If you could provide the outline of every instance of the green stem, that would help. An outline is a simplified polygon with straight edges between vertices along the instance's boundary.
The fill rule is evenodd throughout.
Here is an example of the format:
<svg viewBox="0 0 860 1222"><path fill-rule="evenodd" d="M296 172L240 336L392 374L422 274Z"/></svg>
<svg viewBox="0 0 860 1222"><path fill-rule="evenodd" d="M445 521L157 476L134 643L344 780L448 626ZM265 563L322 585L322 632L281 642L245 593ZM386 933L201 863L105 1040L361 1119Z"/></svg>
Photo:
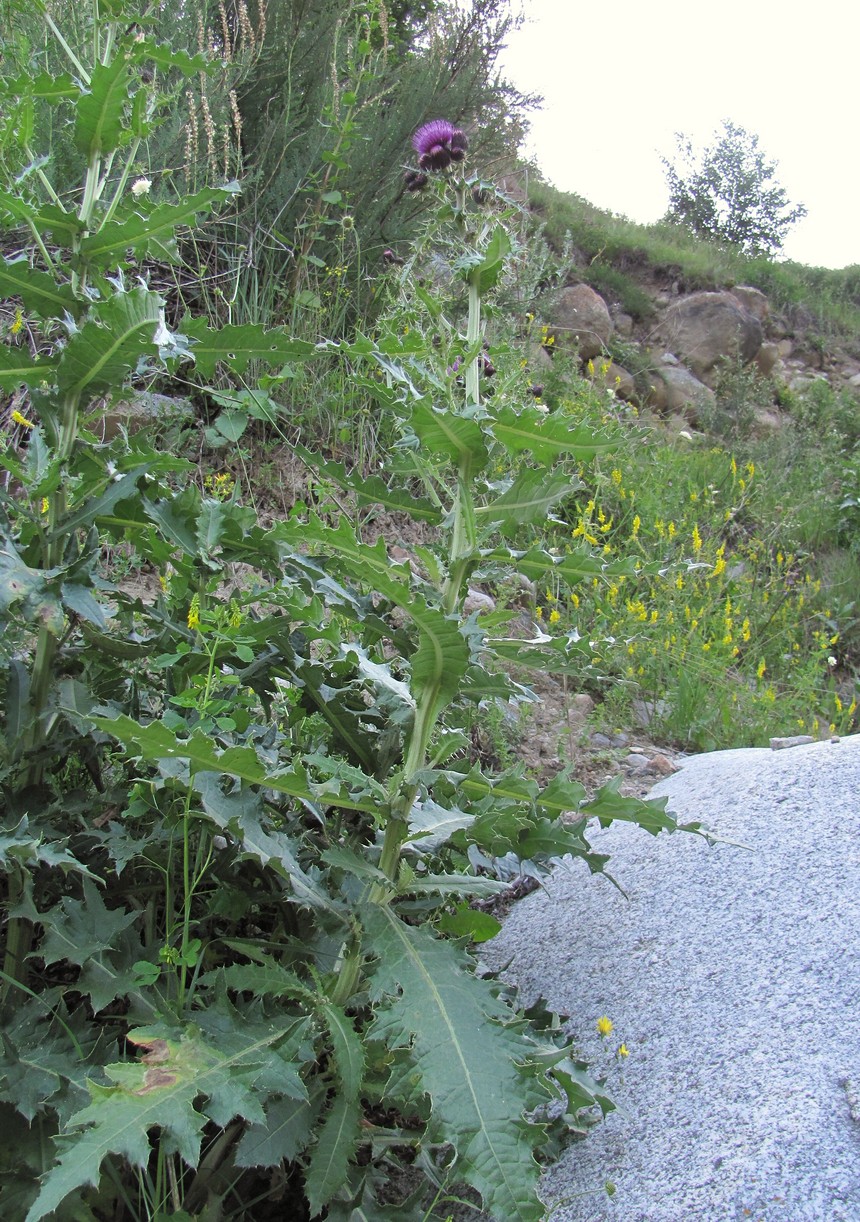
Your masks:
<svg viewBox="0 0 860 1222"><path fill-rule="evenodd" d="M425 766L428 747L441 711L439 684L434 684L424 689L416 711L414 725L404 766L403 787L386 825L379 865L380 869L393 883L398 876L401 850L408 834L408 817L419 791L413 777ZM465 454L459 463L453 522L449 545L448 577L443 590L443 610L450 616L457 611L467 578L469 567L477 550L477 528L473 498L471 457ZM466 343L477 353L465 371L466 403L470 407L480 404L478 349L481 336L481 299L479 274L474 271L469 282L469 306ZM384 903L390 893L383 884L373 884L370 895L371 902Z"/></svg>
<svg viewBox="0 0 860 1222"><path fill-rule="evenodd" d="M47 24L56 39L66 54L84 84L89 87L91 80L90 75L83 66L69 46L50 14L43 9L42 14Z"/></svg>

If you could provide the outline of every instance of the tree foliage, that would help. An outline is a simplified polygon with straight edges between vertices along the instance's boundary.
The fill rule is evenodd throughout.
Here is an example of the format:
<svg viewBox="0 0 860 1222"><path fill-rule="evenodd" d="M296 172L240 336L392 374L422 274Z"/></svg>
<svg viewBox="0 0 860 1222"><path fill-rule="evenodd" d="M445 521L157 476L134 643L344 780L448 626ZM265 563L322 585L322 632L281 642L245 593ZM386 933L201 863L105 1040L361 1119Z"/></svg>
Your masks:
<svg viewBox="0 0 860 1222"><path fill-rule="evenodd" d="M770 160L760 147L757 135L725 119L721 131L715 132L711 143L701 150L695 149L690 137L677 132L675 158L661 158L670 193L668 219L687 227L699 237L735 247L750 255L770 254L780 249L791 226L807 214L803 204L791 205L786 190L775 178L777 163Z"/></svg>

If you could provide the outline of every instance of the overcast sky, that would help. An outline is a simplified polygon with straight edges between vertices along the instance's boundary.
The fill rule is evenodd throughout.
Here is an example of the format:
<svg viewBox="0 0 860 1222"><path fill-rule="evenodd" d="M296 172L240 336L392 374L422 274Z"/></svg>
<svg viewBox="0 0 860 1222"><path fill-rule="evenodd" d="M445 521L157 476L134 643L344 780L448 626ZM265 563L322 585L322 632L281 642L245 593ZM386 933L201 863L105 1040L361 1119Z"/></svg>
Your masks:
<svg viewBox="0 0 860 1222"><path fill-rule="evenodd" d="M681 130L703 144L726 118L757 134L768 158L779 162L776 178L787 190L791 203L805 203L809 215L792 229L783 254L800 262L836 268L860 263L860 5L854 0L820 0L812 5L770 0L719 0L707 5L684 0L608 0L601 6L568 0L520 0L527 22L512 37L501 61L506 74L520 89L544 95L543 111L534 115L527 148L552 184L635 221L650 222L665 214L668 197L659 154L674 151L674 132Z"/></svg>

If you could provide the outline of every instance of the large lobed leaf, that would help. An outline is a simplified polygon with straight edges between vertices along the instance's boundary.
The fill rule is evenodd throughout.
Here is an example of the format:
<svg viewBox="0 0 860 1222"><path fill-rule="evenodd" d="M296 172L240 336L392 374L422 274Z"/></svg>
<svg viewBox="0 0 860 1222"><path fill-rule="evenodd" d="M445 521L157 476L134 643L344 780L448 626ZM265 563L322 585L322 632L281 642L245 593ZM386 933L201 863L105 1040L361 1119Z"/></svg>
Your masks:
<svg viewBox="0 0 860 1222"><path fill-rule="evenodd" d="M197 1166L202 1132L207 1116L222 1127L237 1115L257 1124L266 1119L260 1098L275 1093L303 1100L307 1094L293 1064L304 1058L310 1019L299 1019L287 1025L243 1022L234 1011L228 1023L212 1033L190 1026L181 1032L161 1026L135 1030L126 1039L146 1051L140 1060L107 1066L108 1087L89 1082L90 1103L71 1117L60 1139L60 1159L44 1178L40 1193L26 1217L26 1222L39 1222L57 1208L72 1191L84 1184L98 1185L101 1164L109 1154L120 1155L135 1167L145 1168L151 1157L149 1130L159 1128L162 1140L173 1146L189 1166ZM199 1108L194 1105L203 1096L209 1101Z"/></svg>
<svg viewBox="0 0 860 1222"><path fill-rule="evenodd" d="M92 309L88 321L72 335L60 359L57 369L58 382L62 393L91 396L109 391L136 369L140 357L145 354L157 355L155 336L163 311L163 300L157 295L142 287L130 292L120 292Z"/></svg>
<svg viewBox="0 0 860 1222"><path fill-rule="evenodd" d="M538 1222L545 1214L536 1190L539 1170L533 1154L542 1141L543 1128L524 1119L524 1114L547 1098L519 1063L529 1054L529 1043L508 1007L495 997L491 984L473 974L466 954L453 944L439 940L427 929L405 925L390 907L367 907L363 912L368 949L377 959L368 987L379 1010L367 1037L382 1040L390 1047L408 1048L423 1089L432 1099L431 1134L450 1142L457 1153L451 1178L465 1180L481 1193L485 1209L506 1222Z"/></svg>

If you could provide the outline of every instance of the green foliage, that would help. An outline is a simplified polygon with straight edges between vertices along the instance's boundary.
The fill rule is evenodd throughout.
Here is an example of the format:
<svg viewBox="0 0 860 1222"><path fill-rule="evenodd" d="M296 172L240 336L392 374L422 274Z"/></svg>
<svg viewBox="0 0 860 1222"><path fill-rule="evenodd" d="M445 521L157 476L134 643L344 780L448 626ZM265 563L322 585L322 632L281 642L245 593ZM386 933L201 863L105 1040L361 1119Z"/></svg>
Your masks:
<svg viewBox="0 0 860 1222"><path fill-rule="evenodd" d="M529 175L529 204L553 253L565 263L576 255L577 273L636 318L648 318L651 311L650 299L643 301L637 278L656 275L677 282L684 291L730 287L736 284L751 284L767 294L773 308L790 313L801 306L825 335L855 335L860 327L860 279L856 266L838 270L810 267L784 260L777 262L766 256L749 257L736 248L714 243L666 221L653 225L641 225L597 208L578 196L562 192Z"/></svg>
<svg viewBox="0 0 860 1222"><path fill-rule="evenodd" d="M471 764L464 728L487 703L532 699L505 664L583 674L594 648L575 634L523 640L463 609L472 574L607 583L636 565L583 547L563 557L525 538L580 483L576 472L610 445L602 434L518 405L527 393L519 360L506 346L484 348L485 296L505 292L507 259L517 254L503 200L456 175L432 186L438 209L382 308L374 336L340 341L190 310L169 330L167 300L141 276L176 255L180 232L236 201L236 185L201 187L169 202L150 202L136 160L168 110L173 83L209 66L137 33L134 15L120 0L96 9L86 42L72 19L69 39L50 16L47 27L74 71L35 77L39 100L59 99L75 186L59 190L48 174L51 132L40 107L16 146L22 158L39 149L39 166L17 180L9 160L0 218L28 260L4 259L0 288L38 318L32 333L9 327L1 373L21 421L4 442L0 524L2 864L6 877L1 1108L14 1168L0 1190L3 1216L146 1219L246 1213L273 1193L290 1216L437 1218L455 1185L467 1183L498 1218L538 1219L537 1164L613 1106L576 1057L558 1019L537 1006L524 1014L510 988L479 976L469 940L489 937L494 926L467 902L499 893L512 872L540 876L563 854L605 868L586 840L588 819L633 821L654 834L676 827L663 804L636 802L606 787L591 800L564 774L542 788L513 768L494 776ZM306 447L298 451L320 479L315 504L263 525L232 477L191 482L197 467L138 434L101 442L83 427L109 398L188 375L220 382L208 436L236 442L249 423L277 430L282 416L270 390L326 360L388 412L397 452L379 451L367 481ZM386 506L433 530L413 564L397 560L343 511L353 495L361 506ZM153 578L146 594L104 576L102 546L130 549ZM435 242L452 275L432 291L421 275ZM33 90L18 77L5 88L13 111ZM404 473L424 494L410 499L396 483ZM227 23L219 49L236 48ZM392 1204L390 1181L409 1184Z"/></svg>
<svg viewBox="0 0 860 1222"><path fill-rule="evenodd" d="M670 195L668 219L689 228L696 235L710 241L736 248L749 255L771 254L780 249L791 226L807 214L804 205L790 206L786 191L775 179L776 163L769 161L759 147L758 136L725 119L721 131L714 134L714 142L696 154L689 138L678 132L674 159L662 158Z"/></svg>

